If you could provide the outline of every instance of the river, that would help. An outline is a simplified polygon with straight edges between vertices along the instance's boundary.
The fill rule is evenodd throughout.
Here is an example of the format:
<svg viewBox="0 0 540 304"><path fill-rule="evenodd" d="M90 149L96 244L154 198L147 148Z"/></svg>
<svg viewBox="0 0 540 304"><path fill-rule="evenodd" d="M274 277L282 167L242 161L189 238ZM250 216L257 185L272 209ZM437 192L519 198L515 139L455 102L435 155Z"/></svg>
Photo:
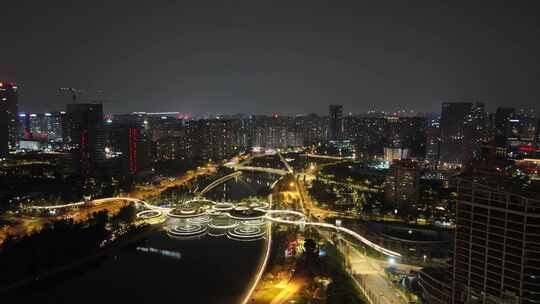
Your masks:
<svg viewBox="0 0 540 304"><path fill-rule="evenodd" d="M232 240L225 236L217 237L206 236L192 240L172 240L161 228L153 230L140 242L118 249L104 258L68 274L36 284L13 297L23 303L139 303L195 303L216 304L239 303L250 287L254 276L258 271L259 263L264 252L264 240L245 242ZM213 198L224 197L230 200L235 200L254 195L258 191L270 184L271 179L265 178L261 179L250 176L239 180L228 181L225 186L220 186L207 195Z"/></svg>

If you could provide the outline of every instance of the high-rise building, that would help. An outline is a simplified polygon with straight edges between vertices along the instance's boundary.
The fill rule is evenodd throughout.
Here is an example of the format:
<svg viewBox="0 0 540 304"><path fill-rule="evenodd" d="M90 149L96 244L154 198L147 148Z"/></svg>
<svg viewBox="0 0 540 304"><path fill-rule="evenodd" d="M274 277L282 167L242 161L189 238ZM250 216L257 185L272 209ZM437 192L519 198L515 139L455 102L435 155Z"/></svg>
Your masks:
<svg viewBox="0 0 540 304"><path fill-rule="evenodd" d="M144 129L138 124L125 121L115 121L112 126L107 126L107 146L105 154L107 158L115 158L118 160L122 174L135 174L150 167L150 141Z"/></svg>
<svg viewBox="0 0 540 304"><path fill-rule="evenodd" d="M19 139L32 140L38 140L43 142L56 143L62 142L63 134L65 127L65 112L54 112L50 113L48 112L43 114L27 113L18 113L19 128L18 135Z"/></svg>
<svg viewBox="0 0 540 304"><path fill-rule="evenodd" d="M473 155L473 153L479 144L486 140L487 135L486 124L486 115L483 103L455 102L450 103L443 103L442 108L440 124L441 135L440 158L441 162L464 165Z"/></svg>
<svg viewBox="0 0 540 304"><path fill-rule="evenodd" d="M538 185L530 185L528 189L524 189L524 184L514 185L507 177L482 175L461 178L458 184L458 197L456 209L456 224L454 260L452 269L453 289L453 303L521 303L526 304L539 303L540 296L540 197L537 189Z"/></svg>
<svg viewBox="0 0 540 304"><path fill-rule="evenodd" d="M328 127L327 117L319 116L315 114L309 114L295 117L297 129L303 140L303 145L315 145L324 141L326 138L327 127Z"/></svg>
<svg viewBox="0 0 540 304"><path fill-rule="evenodd" d="M507 143L509 135L510 129L510 120L515 112L515 108L504 108L500 107L496 109L494 120L494 128L495 142L498 147L506 147L508 143Z"/></svg>
<svg viewBox="0 0 540 304"><path fill-rule="evenodd" d="M410 157L414 158L421 159L425 158L426 152L426 135L427 121L425 117L399 117L398 123L399 129L397 133L399 137L399 145L402 149L406 149L410 150Z"/></svg>
<svg viewBox="0 0 540 304"><path fill-rule="evenodd" d="M103 109L102 104L82 104L75 103L67 105L66 117L67 121L67 131L64 137L69 148L72 152L76 163L76 167L84 177L89 174L95 165L104 159L104 144L103 121Z"/></svg>
<svg viewBox="0 0 540 304"><path fill-rule="evenodd" d="M303 134L304 134L303 130L300 128L302 121L291 117L284 117L275 115L271 117L265 116L255 116L253 123L253 131L252 142L253 146L256 146L270 148L283 148L301 146L304 142Z"/></svg>
<svg viewBox="0 0 540 304"><path fill-rule="evenodd" d="M391 166L385 179L384 188L386 203L394 204L395 210L403 210L416 202L418 195L418 190L420 181L421 171L417 163L407 160L403 160L399 161L395 161Z"/></svg>
<svg viewBox="0 0 540 304"><path fill-rule="evenodd" d="M9 152L9 141L8 118L7 111L5 108L2 100L0 98L0 159L3 158L7 157L7 156Z"/></svg>
<svg viewBox="0 0 540 304"><path fill-rule="evenodd" d="M438 117L433 119L429 120L428 125L426 131L426 159L432 164L436 166L438 164L440 153L440 140L441 142L440 133L440 123Z"/></svg>
<svg viewBox="0 0 540 304"><path fill-rule="evenodd" d="M15 83L0 82L0 142L0 157L6 156L9 150L15 150L17 146L18 134L18 127L19 123L17 115L18 115L18 88Z"/></svg>
<svg viewBox="0 0 540 304"><path fill-rule="evenodd" d="M329 105L329 134L328 139L333 141L338 140L343 140L343 105Z"/></svg>
<svg viewBox="0 0 540 304"><path fill-rule="evenodd" d="M50 113L44 113L45 118L44 121L45 128L47 132L48 142L61 142L63 138L64 126L65 122L65 118L66 112L54 112Z"/></svg>

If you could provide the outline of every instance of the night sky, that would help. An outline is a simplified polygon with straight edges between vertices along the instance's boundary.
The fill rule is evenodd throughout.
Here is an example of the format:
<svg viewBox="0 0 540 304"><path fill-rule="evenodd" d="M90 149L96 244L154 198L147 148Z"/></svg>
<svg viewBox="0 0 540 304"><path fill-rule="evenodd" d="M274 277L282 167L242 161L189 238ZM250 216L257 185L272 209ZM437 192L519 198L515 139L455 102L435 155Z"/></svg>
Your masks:
<svg viewBox="0 0 540 304"><path fill-rule="evenodd" d="M493 109L497 106L538 107L540 96L540 71L539 13L533 2L507 1L506 5L485 1L458 7L427 1L398 1L394 3L379 1L237 1L28 1L3 1L0 11L1 40L0 53L0 79L20 84L20 110L34 112L61 110L70 98L57 92L58 87L73 87L86 90L81 100L105 99L105 112L158 111L177 111L194 114L217 113L326 113L329 103L343 104L346 112L360 113L372 109L382 110L415 109L419 111L440 111L440 101L484 101Z"/></svg>

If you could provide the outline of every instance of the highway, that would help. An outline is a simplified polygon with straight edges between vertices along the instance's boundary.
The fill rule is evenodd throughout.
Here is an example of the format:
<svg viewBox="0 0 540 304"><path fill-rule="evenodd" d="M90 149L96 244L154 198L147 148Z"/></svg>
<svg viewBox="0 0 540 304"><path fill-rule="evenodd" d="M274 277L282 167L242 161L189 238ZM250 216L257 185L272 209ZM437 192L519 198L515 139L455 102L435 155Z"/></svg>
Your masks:
<svg viewBox="0 0 540 304"><path fill-rule="evenodd" d="M389 282L384 276L384 269L375 261L360 252L354 247L347 243L346 243L341 246L342 250L346 252L353 276L353 278L357 284L362 285L369 292L372 303L383 304L398 304L407 303L406 299L397 289L392 286L393 283Z"/></svg>

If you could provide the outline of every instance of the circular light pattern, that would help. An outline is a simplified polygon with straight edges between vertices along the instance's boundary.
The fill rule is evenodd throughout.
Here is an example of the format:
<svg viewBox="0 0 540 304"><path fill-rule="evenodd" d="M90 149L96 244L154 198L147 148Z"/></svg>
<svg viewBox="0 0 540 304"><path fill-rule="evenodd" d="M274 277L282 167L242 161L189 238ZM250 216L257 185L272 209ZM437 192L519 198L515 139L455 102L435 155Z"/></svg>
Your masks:
<svg viewBox="0 0 540 304"><path fill-rule="evenodd" d="M249 204L249 207L255 209L268 209L270 205L266 202L253 202Z"/></svg>
<svg viewBox="0 0 540 304"><path fill-rule="evenodd" d="M171 218L193 218L198 217L205 214L207 212L201 208L195 208L190 206L184 205L183 206L169 210L166 215Z"/></svg>
<svg viewBox="0 0 540 304"><path fill-rule="evenodd" d="M295 225L320 227L334 230L345 233L350 236L381 253L393 257L402 257L398 252L392 251L372 242L363 236L352 230L344 227L322 222L309 221L303 213L291 210L266 210L266 203L262 203L258 208L251 204L248 206L244 205L236 206L230 203L216 203L209 200L193 200L175 209L171 209L153 206L148 205L146 202L127 198L137 203L140 202L148 209L160 211L167 211L167 216L186 220L184 225L168 230L169 235L183 238L201 235L211 228L210 235L224 235L223 230L229 230L227 234L229 238L237 240L254 240L262 238L266 230L261 229L262 225L262 221L266 220L282 224L291 224ZM218 222L214 220L217 217L222 218L225 216L241 222L241 225L235 221L231 222L224 221ZM204 215L208 216L212 216L213 220L205 226L206 218L202 219ZM142 216L157 216L157 213L138 213ZM187 219L191 219L200 217L202 218L187 224ZM204 206L191 206L197 202L207 204ZM208 204L212 205L208 210ZM196 229L191 226L199 227Z"/></svg>
<svg viewBox="0 0 540 304"><path fill-rule="evenodd" d="M234 204L230 203L216 203L216 204L212 206L212 210L217 211L223 212L225 211L229 211L234 209Z"/></svg>
<svg viewBox="0 0 540 304"><path fill-rule="evenodd" d="M163 215L163 212L158 210L144 210L146 211L142 211L136 214L136 217L142 219L150 219L159 217Z"/></svg>
<svg viewBox="0 0 540 304"><path fill-rule="evenodd" d="M243 241L253 241L258 240L264 237L266 230L261 229L260 227L254 226L248 226L242 225L232 229L227 233L228 237L234 240Z"/></svg>
<svg viewBox="0 0 540 304"><path fill-rule="evenodd" d="M207 231L208 227L204 225L195 224L187 223L188 222L181 224L173 227L173 228L167 230L167 234L174 237L184 238L188 238L202 235L203 234Z"/></svg>
<svg viewBox="0 0 540 304"><path fill-rule="evenodd" d="M208 224L208 227L217 230L225 230L234 228L238 226L239 225L236 221L231 219L226 213L222 213L222 214L217 215L212 218L212 222Z"/></svg>
<svg viewBox="0 0 540 304"><path fill-rule="evenodd" d="M229 212L229 216L234 219L241 220L254 220L263 219L267 213L263 210L257 209L253 209L246 207L237 207L235 208Z"/></svg>
<svg viewBox="0 0 540 304"><path fill-rule="evenodd" d="M191 224L207 224L211 222L212 222L212 218L208 215L203 215L198 217L188 218L186 221Z"/></svg>
<svg viewBox="0 0 540 304"><path fill-rule="evenodd" d="M268 210L266 213L266 219L276 222L285 224L298 223L301 221L305 221L306 220L306 216L302 213L297 211L289 210Z"/></svg>
<svg viewBox="0 0 540 304"><path fill-rule="evenodd" d="M243 225L250 226L261 226L266 224L266 220L263 218L259 218L261 219L251 220L247 220L241 221L242 226Z"/></svg>

